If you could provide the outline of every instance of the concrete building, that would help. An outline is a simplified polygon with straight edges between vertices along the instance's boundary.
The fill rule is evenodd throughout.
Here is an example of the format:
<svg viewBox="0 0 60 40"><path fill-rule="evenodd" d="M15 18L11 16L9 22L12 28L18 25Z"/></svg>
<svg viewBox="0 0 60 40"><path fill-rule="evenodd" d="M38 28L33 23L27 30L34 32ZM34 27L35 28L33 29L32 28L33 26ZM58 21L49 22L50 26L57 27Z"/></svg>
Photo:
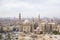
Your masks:
<svg viewBox="0 0 60 40"><path fill-rule="evenodd" d="M27 32L27 33L35 31L34 30L34 21L33 20L31 21L27 19L22 22L21 18L21 14L19 14L19 21L20 29L19 27L20 32Z"/></svg>
<svg viewBox="0 0 60 40"><path fill-rule="evenodd" d="M60 23L58 26L57 24L56 31L58 31L60 34Z"/></svg>

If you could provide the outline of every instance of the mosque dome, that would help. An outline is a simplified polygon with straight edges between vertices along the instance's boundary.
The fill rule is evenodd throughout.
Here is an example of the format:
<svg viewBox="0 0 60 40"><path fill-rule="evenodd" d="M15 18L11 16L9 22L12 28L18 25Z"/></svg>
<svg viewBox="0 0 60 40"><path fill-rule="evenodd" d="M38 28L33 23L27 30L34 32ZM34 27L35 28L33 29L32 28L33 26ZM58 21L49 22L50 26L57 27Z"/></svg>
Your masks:
<svg viewBox="0 0 60 40"><path fill-rule="evenodd" d="M56 26L59 27L60 27L60 23L59 25Z"/></svg>
<svg viewBox="0 0 60 40"><path fill-rule="evenodd" d="M39 27L37 27L37 30L39 30Z"/></svg>
<svg viewBox="0 0 60 40"><path fill-rule="evenodd" d="M23 24L29 24L30 22L30 21L26 19L27 20L24 20Z"/></svg>

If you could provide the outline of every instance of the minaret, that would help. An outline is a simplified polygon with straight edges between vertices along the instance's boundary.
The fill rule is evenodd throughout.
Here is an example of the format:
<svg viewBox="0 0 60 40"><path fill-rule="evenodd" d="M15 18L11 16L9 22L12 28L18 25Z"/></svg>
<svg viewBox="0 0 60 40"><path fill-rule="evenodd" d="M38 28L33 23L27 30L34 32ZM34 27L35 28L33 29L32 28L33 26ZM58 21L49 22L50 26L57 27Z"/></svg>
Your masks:
<svg viewBox="0 0 60 40"><path fill-rule="evenodd" d="M21 20L21 13L19 13L19 23Z"/></svg>
<svg viewBox="0 0 60 40"><path fill-rule="evenodd" d="M40 13L38 16L38 26L39 26L41 22L40 17Z"/></svg>
<svg viewBox="0 0 60 40"><path fill-rule="evenodd" d="M40 14L38 16L38 23L39 31L36 33L38 33L42 32L42 27L41 23Z"/></svg>
<svg viewBox="0 0 60 40"><path fill-rule="evenodd" d="M21 13L19 13L19 26L20 24L19 31L22 32L23 30L21 18Z"/></svg>
<svg viewBox="0 0 60 40"><path fill-rule="evenodd" d="M38 21L40 21L40 13L38 16Z"/></svg>
<svg viewBox="0 0 60 40"><path fill-rule="evenodd" d="M34 18L32 18L32 32L34 32Z"/></svg>

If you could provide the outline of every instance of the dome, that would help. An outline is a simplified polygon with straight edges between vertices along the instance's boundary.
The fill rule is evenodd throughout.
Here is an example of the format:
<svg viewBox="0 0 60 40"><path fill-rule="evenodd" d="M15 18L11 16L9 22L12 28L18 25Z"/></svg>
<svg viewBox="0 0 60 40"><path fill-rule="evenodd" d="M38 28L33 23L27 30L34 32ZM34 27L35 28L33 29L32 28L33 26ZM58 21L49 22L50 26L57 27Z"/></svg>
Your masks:
<svg viewBox="0 0 60 40"><path fill-rule="evenodd" d="M56 24L54 23L47 23L50 24Z"/></svg>
<svg viewBox="0 0 60 40"><path fill-rule="evenodd" d="M60 23L59 25L56 26L59 27L60 27Z"/></svg>
<svg viewBox="0 0 60 40"><path fill-rule="evenodd" d="M27 20L24 20L23 24L30 23L30 21L26 19Z"/></svg>

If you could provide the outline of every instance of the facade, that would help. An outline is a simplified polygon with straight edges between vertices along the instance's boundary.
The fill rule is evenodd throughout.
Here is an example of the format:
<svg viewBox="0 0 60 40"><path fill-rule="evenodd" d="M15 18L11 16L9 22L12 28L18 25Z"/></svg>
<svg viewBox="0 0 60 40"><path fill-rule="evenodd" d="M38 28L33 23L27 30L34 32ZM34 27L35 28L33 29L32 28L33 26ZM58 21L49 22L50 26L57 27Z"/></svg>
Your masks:
<svg viewBox="0 0 60 40"><path fill-rule="evenodd" d="M31 25L29 21L30 20L25 20L23 23L23 32L27 32L26 33L30 32L30 28L31 30L30 25Z"/></svg>
<svg viewBox="0 0 60 40"><path fill-rule="evenodd" d="M56 31L58 31L60 34L60 23L58 26L57 24Z"/></svg>
<svg viewBox="0 0 60 40"><path fill-rule="evenodd" d="M34 28L34 21L30 21L27 19L22 22L21 18L21 14L19 14L19 21L20 29L19 27L20 32L23 32L28 33L33 32Z"/></svg>
<svg viewBox="0 0 60 40"><path fill-rule="evenodd" d="M56 24L51 22L52 23L48 23L49 28L49 32L55 31L56 29Z"/></svg>

